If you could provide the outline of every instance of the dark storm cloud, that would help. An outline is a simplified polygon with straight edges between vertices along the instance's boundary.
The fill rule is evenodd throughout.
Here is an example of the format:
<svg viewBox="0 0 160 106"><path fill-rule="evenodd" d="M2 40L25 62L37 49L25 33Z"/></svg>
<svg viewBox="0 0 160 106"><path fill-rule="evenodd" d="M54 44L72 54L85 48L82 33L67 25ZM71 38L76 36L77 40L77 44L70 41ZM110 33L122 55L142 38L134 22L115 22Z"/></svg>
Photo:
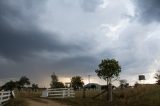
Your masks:
<svg viewBox="0 0 160 106"><path fill-rule="evenodd" d="M44 32L37 28L37 26L35 24L37 18L35 13L39 13L35 12L32 11L36 10L31 6L37 4L34 2L28 1L30 2L24 1L24 0L19 3L18 1L14 1L14 2L10 0L1 0L0 3L0 55L6 58L13 59L13 60L22 59L22 58L27 56L31 56L33 52L49 51L54 52L68 52L73 51L70 49L80 49L80 47L72 45L63 44L58 38L58 35L56 34L49 34L46 32ZM22 9L21 5L24 5ZM38 2L37 2L38 4L40 3Z"/></svg>
<svg viewBox="0 0 160 106"><path fill-rule="evenodd" d="M41 1L37 2L35 1L37 0L32 1L34 0L30 1L22 0L21 1L17 0L1 0L0 3L0 17L2 22L2 20L5 21L9 22L14 21L20 21L26 23L24 24L29 24L26 22L31 22L29 23L30 25L32 21L33 22L37 19L36 15L40 12L44 12L43 11L42 3L43 4L45 3Z"/></svg>
<svg viewBox="0 0 160 106"><path fill-rule="evenodd" d="M90 69L90 71L94 71L95 68L96 70L97 64L97 60L99 60L94 57L90 56L79 56L70 58L65 58L62 60L56 62L58 63L54 64L54 69L61 71L69 71L73 73L81 71L79 72L83 73L85 72L87 73ZM63 70L62 68L63 66Z"/></svg>
<svg viewBox="0 0 160 106"><path fill-rule="evenodd" d="M65 51L69 48L62 44L59 43L57 39L49 39L49 37L47 37L46 33L41 32L38 30L34 29L27 31L18 31L11 28L7 29L9 28L2 29L1 27L0 32L1 32L0 41L0 54L5 57L8 58L14 59L18 59L24 56L26 56L33 52L39 52L44 50L51 51Z"/></svg>
<svg viewBox="0 0 160 106"><path fill-rule="evenodd" d="M153 31L154 27L152 26L140 24L138 20L128 21L130 19L126 17L122 18L122 14L136 14L134 10L134 6L132 7L130 3L123 0L118 1L114 0L107 3L103 0L33 0L0 0L0 79L14 78L18 78L23 75L26 75L33 80L37 79L40 84L44 81L43 77L49 77L55 71L58 75L67 76L82 75L82 73L86 75L90 73L95 73L95 70L102 59L109 58L114 58L119 61L123 71L122 73L127 76L126 79L131 79L131 75L137 75L141 73L146 73L150 72L149 68L153 65L154 60L159 58L159 47L157 37L160 31L157 31L157 35L155 35L155 39L151 40L150 39L149 33ZM159 7L157 1L155 3L151 0L146 1L142 0L136 0L136 4L139 14L138 14L141 21L148 22L159 21L157 12ZM156 4L150 7L150 4ZM153 47L156 48L153 52ZM152 8L151 13L149 10ZM156 41L157 43L151 43Z"/></svg>
<svg viewBox="0 0 160 106"><path fill-rule="evenodd" d="M159 16L160 18L160 0L134 0L136 5L138 14L140 17L140 21L147 23L150 22L158 21L159 23L160 19Z"/></svg>
<svg viewBox="0 0 160 106"><path fill-rule="evenodd" d="M92 12L96 11L96 10L101 3L102 5L103 1L101 0L82 0L81 6L84 11L88 12Z"/></svg>
<svg viewBox="0 0 160 106"><path fill-rule="evenodd" d="M68 37L69 41L66 41L63 37L66 35L62 35L57 32L55 33L48 32L39 26L38 16L43 12L43 3L38 0L35 0L39 2L31 1L23 0L18 2L18 0L13 1L11 0L1 0L0 3L0 69L0 78L13 78L11 77L17 78L23 75L26 75L35 80L36 78L41 79L45 75L47 76L53 72L53 71L58 72L62 75L66 73L66 71L71 75L74 73L82 71L83 72L87 72L92 64L95 64L96 58L92 57L93 56L88 56L87 51L93 48L92 46L93 38L89 41L86 39L91 39L84 35L84 40L71 38L70 36ZM54 26L53 29L54 31Z"/></svg>

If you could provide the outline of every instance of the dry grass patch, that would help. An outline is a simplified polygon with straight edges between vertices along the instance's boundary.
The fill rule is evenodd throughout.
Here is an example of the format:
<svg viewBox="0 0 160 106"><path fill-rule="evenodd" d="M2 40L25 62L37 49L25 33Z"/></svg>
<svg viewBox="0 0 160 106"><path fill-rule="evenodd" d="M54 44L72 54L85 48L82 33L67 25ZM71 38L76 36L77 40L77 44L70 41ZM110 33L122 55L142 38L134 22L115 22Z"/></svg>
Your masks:
<svg viewBox="0 0 160 106"><path fill-rule="evenodd" d="M94 92L86 91L89 95L84 98L82 98L82 95L83 93L79 91L77 92L76 90L76 96L75 98L61 99L54 99L52 100L56 100L62 103L67 104L73 106L160 106L160 86L154 85L142 85L135 88L128 88L123 90L119 89L114 91L114 96L113 94L114 101L111 103L107 102L106 95L101 96L101 98L92 99L91 97L92 97L98 93L99 92Z"/></svg>
<svg viewBox="0 0 160 106"><path fill-rule="evenodd" d="M29 106L27 102L24 98L17 98L9 100L9 102L8 102L3 106Z"/></svg>

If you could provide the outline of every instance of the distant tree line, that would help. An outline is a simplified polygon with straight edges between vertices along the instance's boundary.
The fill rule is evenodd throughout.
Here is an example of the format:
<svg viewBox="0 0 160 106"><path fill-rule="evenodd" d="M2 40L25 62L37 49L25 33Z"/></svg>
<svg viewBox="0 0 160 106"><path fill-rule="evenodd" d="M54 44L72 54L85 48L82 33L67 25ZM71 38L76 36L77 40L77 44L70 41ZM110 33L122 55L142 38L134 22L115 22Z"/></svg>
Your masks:
<svg viewBox="0 0 160 106"><path fill-rule="evenodd" d="M23 76L17 81L12 81L12 80L6 83L2 86L0 90L6 90L4 91L10 90L14 90L16 87L20 92L23 87L24 89L26 85L27 86L31 84L30 79L28 77L24 76ZM34 90L38 89L38 84L32 84L32 88L31 86L32 90Z"/></svg>
<svg viewBox="0 0 160 106"><path fill-rule="evenodd" d="M160 85L160 70L158 70L155 75L154 77L157 81L156 80L156 84Z"/></svg>
<svg viewBox="0 0 160 106"><path fill-rule="evenodd" d="M81 77L82 76L75 76L71 78L71 84L70 82L71 86L69 87L72 87L76 90L83 87L84 83ZM61 83L58 79L58 77L54 72L51 76L51 80L50 87L53 88L62 88L66 87L62 81Z"/></svg>

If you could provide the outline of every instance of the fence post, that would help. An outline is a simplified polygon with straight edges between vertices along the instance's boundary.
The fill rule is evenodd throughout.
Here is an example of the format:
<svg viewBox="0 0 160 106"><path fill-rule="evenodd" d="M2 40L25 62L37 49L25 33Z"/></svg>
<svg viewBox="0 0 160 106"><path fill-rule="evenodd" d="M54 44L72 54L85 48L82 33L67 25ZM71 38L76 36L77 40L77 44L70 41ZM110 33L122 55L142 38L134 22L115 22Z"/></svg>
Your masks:
<svg viewBox="0 0 160 106"><path fill-rule="evenodd" d="M67 96L70 97L71 93L71 89L67 89Z"/></svg>
<svg viewBox="0 0 160 106"><path fill-rule="evenodd" d="M45 96L48 97L49 90L47 88L45 91Z"/></svg>
<svg viewBox="0 0 160 106"><path fill-rule="evenodd" d="M48 97L48 92L49 92L47 88L45 91L42 91L42 96L40 97Z"/></svg>
<svg viewBox="0 0 160 106"><path fill-rule="evenodd" d="M63 92L63 98L65 98L66 93L64 89Z"/></svg>
<svg viewBox="0 0 160 106"><path fill-rule="evenodd" d="M49 94L49 90L47 88L46 92L48 93L46 94L48 98Z"/></svg>
<svg viewBox="0 0 160 106"><path fill-rule="evenodd" d="M11 91L11 96L12 94L13 98L15 98L15 94L14 91L15 90Z"/></svg>

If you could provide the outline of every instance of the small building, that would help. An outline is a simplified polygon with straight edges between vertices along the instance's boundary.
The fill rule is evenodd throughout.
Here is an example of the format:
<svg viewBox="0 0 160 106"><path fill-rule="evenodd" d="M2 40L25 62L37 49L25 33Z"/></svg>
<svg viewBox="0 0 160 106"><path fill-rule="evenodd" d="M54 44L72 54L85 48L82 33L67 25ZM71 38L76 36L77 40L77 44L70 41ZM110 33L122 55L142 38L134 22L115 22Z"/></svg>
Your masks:
<svg viewBox="0 0 160 106"><path fill-rule="evenodd" d="M83 86L85 87L83 88L96 90L101 90L101 85L100 85L96 83L90 83Z"/></svg>

